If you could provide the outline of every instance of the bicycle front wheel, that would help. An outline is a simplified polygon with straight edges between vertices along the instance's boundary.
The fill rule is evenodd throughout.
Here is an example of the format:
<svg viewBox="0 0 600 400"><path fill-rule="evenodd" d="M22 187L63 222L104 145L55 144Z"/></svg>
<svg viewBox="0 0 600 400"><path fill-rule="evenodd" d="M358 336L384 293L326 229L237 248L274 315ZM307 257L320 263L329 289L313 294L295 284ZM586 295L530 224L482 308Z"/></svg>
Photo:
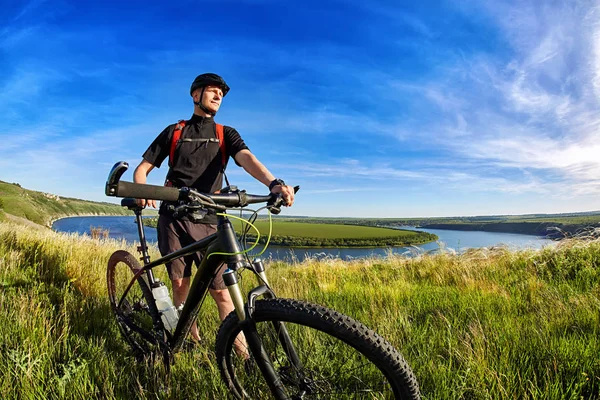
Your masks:
<svg viewBox="0 0 600 400"><path fill-rule="evenodd" d="M257 301L252 319L265 351L277 374L288 399L420 399L418 385L412 371L398 351L386 340L356 320L324 307L296 300L286 299L267 299ZM234 311L224 321L217 336L216 347L217 360L223 379L235 397L242 399L260 399L270 397L270 391L266 381L246 351L240 349L242 325ZM294 349L291 353L286 343L289 339Z"/></svg>

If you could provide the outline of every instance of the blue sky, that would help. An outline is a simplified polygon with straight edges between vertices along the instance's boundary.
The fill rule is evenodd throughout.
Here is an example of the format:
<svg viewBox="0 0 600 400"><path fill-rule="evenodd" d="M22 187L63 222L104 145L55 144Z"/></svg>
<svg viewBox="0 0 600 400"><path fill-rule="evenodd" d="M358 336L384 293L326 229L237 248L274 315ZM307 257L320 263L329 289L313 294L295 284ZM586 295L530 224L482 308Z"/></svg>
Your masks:
<svg viewBox="0 0 600 400"><path fill-rule="evenodd" d="M123 178L132 181L132 172L151 141L169 124L192 115L193 107L188 89L195 76L204 72L219 72L232 88L215 120L236 128L254 153L277 176L302 188L289 215L380 217L442 216L571 212L600 210L600 3L596 1L498 1L422 2L331 0L293 2L272 0L142 1L3 1L0 11L0 181L17 182L30 189L97 201L116 201L103 195L107 172L116 161L124 160L132 165ZM227 172L231 182L251 192L264 193L265 189L231 162ZM149 183L161 184L167 169L163 167L150 173Z"/></svg>

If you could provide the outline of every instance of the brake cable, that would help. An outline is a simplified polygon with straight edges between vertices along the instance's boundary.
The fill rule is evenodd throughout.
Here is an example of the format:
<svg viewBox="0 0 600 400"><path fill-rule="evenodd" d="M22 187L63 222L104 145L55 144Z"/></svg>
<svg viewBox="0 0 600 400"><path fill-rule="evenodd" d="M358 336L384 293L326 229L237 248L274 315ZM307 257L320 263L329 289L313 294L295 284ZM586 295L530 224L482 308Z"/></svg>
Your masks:
<svg viewBox="0 0 600 400"><path fill-rule="evenodd" d="M248 249L245 249L239 252L230 253L222 252L215 252L211 253L206 257L208 258L213 255L219 255L230 256L234 255L247 253L254 249L258 244L260 237L260 232L255 226L245 219L230 214L222 213L216 213L216 215L226 217L233 218L239 220L248 224L255 230L257 234L257 238L253 246Z"/></svg>
<svg viewBox="0 0 600 400"><path fill-rule="evenodd" d="M268 213L269 217L269 232L265 245L262 250L257 255L257 256L261 256L266 250L269 244L270 240L272 236L272 215L269 209L267 208Z"/></svg>
<svg viewBox="0 0 600 400"><path fill-rule="evenodd" d="M259 242L260 236L260 231L256 227L256 226L246 219L229 214L223 213L218 213L215 215L222 216L232 218L239 220L254 229L257 234L256 240L252 246L248 249L245 249L239 252L230 253L222 252L215 252L211 253L206 257L208 258L213 255L219 255L230 256L240 254L247 254L257 246ZM270 240L272 236L272 216L271 212L267 209L269 216L269 232L264 248L255 256L261 256L265 252L268 247ZM253 214L257 214L260 209L256 211Z"/></svg>

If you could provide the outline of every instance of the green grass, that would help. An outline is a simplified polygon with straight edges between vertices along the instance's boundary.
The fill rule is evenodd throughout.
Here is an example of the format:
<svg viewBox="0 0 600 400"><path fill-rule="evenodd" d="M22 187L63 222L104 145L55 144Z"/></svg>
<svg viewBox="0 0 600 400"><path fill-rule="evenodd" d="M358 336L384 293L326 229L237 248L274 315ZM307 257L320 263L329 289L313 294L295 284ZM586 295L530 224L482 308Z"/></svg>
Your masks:
<svg viewBox="0 0 600 400"><path fill-rule="evenodd" d="M557 246L539 251L475 250L458 256L445 254L408 259L396 256L348 262L337 260L308 261L300 264L267 263L270 281L280 297L300 298L325 305L356 318L380 333L396 346L414 369L425 399L594 399L600 396L600 242L566 241ZM214 303L209 299L199 314L200 329L207 346L192 353L178 354L170 378L165 377L160 367L137 363L129 354L110 312L105 286L106 262L113 250L126 247L125 243L109 240L95 241L89 238L37 230L6 223L0 223L0 397L4 399L32 399L131 398L154 399L186 398L221 399L227 397L214 361L214 341L219 322ZM241 281L246 288L253 286L255 280L245 272ZM164 270L158 274L165 280Z"/></svg>
<svg viewBox="0 0 600 400"><path fill-rule="evenodd" d="M333 238L351 239L364 238L399 237L408 238L415 238L419 236L418 232L405 230L398 230L386 228L332 224L317 224L298 222L277 221L273 223L273 235L304 237L324 238L328 239ZM269 233L269 222L260 220L253 223L263 235ZM234 223L237 232L240 230L240 223Z"/></svg>

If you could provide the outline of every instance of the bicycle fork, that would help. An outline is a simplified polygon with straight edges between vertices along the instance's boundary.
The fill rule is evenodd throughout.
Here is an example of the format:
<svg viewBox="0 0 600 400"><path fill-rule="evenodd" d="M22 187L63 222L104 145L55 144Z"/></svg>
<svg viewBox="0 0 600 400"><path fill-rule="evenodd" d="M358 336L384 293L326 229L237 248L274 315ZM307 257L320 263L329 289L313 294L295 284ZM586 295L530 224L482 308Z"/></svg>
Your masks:
<svg viewBox="0 0 600 400"><path fill-rule="evenodd" d="M261 260L256 260L252 265L260 285L249 292L246 305L239 285L236 270L228 268L224 273L223 277L233 302L238 319L242 322L242 330L245 336L250 351L253 356L271 391L276 399L289 399L285 392L282 381L262 343L253 318L254 306L256 298L262 295L271 298L276 298L269 286L264 267ZM278 321L273 323L282 346L295 371L299 374L300 381L303 381L302 364L297 354L284 323ZM301 393L298 398L302 398L304 393Z"/></svg>

